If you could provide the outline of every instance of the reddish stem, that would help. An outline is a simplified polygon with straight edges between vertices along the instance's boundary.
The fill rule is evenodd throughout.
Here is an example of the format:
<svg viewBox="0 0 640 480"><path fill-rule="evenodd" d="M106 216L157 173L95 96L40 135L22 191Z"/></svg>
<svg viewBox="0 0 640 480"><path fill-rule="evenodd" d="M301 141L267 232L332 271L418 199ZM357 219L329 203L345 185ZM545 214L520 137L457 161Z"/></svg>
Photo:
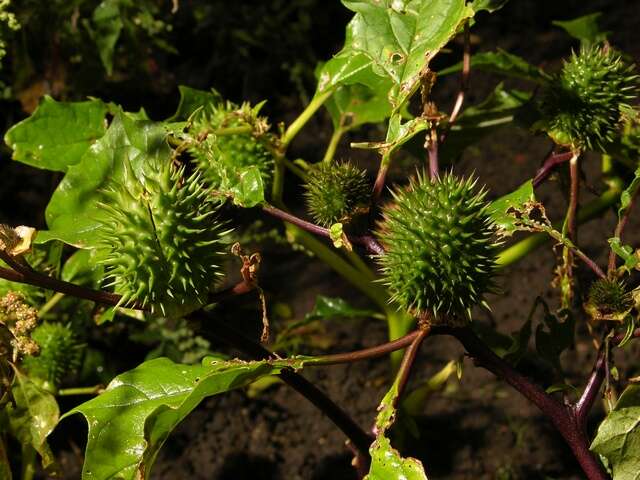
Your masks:
<svg viewBox="0 0 640 480"><path fill-rule="evenodd" d="M263 211L275 217L299 227L304 230L319 236L327 238L331 237L329 229L320 226L302 219L296 216L271 205L263 205ZM364 235L360 236L348 236L348 240L353 244L362 246L370 253L376 255L380 255L384 253L384 249L376 239L370 235Z"/></svg>
<svg viewBox="0 0 640 480"><path fill-rule="evenodd" d="M536 173L533 180L533 186L538 187L549 176L556 166L560 164L570 160L574 154L572 152L556 153L552 152L545 160L542 166Z"/></svg>
<svg viewBox="0 0 640 480"><path fill-rule="evenodd" d="M469 327L456 328L450 327L434 327L431 334L447 334L457 338L477 364L507 382L535 405L549 418L571 449L585 474L589 480L605 480L609 478L598 461L590 451L588 439L578 422L573 408L562 404L556 400L498 356L483 343Z"/></svg>

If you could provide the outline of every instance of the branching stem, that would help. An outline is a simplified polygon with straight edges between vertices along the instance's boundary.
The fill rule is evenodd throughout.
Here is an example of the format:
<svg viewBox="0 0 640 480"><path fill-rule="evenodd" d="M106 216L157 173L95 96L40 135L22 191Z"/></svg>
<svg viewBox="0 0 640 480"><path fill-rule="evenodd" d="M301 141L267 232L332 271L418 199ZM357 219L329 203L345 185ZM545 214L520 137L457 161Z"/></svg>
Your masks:
<svg viewBox="0 0 640 480"><path fill-rule="evenodd" d="M619 220L614 231L614 236L621 239L624 230L628 221L640 189L636 189L633 193L631 197L628 205L623 215ZM612 248L609 253L608 266L608 274L611 275L615 271L616 267L616 254Z"/></svg>

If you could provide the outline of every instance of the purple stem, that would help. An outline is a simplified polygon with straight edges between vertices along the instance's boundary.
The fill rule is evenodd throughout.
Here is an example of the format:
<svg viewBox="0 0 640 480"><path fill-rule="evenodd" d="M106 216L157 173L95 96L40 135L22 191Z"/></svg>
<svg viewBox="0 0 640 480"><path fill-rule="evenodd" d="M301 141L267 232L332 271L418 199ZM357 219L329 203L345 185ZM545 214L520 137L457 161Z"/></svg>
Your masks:
<svg viewBox="0 0 640 480"><path fill-rule="evenodd" d="M455 327L433 327L431 334L447 334L456 338L464 347L470 356L474 358L478 365L490 371L495 375L508 383L539 408L551 421L567 443L589 480L605 480L609 478L598 461L589 450L589 443L585 433L578 422L573 408L562 404L556 400L498 356L483 343L469 327L456 328Z"/></svg>
<svg viewBox="0 0 640 480"><path fill-rule="evenodd" d="M320 226L302 219L296 216L270 205L263 205L262 210L271 215L282 220L297 226L306 231L326 238L330 238L330 233L329 229ZM384 254L384 249L380 243L371 235L364 235L360 236L348 236L348 240L353 244L362 246L370 253L376 255L380 255Z"/></svg>
<svg viewBox="0 0 640 480"><path fill-rule="evenodd" d="M551 173L556 166L560 164L570 160L574 154L571 152L565 152L563 153L551 153L545 160L542 166L536 173L533 180L533 186L538 187Z"/></svg>

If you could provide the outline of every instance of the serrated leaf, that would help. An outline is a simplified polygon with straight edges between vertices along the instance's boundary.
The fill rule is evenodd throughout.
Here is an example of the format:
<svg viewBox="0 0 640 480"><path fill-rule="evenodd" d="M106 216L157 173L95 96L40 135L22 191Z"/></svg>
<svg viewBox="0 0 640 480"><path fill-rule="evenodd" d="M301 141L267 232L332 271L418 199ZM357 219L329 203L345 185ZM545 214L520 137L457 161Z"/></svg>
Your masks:
<svg viewBox="0 0 640 480"><path fill-rule="evenodd" d="M39 106L30 117L14 125L6 134L4 139L8 146L13 149L13 159L38 168L64 172L71 166L77 164L92 144L104 135L106 130L105 116L108 110L106 105L101 100L92 100L80 102L58 102L46 95Z"/></svg>
<svg viewBox="0 0 640 480"><path fill-rule="evenodd" d="M223 101L221 96L216 90L207 91L196 89L182 85L178 87L180 95L180 100L176 111L173 116L166 120L169 122L179 122L188 120L191 115L197 110L204 107L217 105Z"/></svg>
<svg viewBox="0 0 640 480"><path fill-rule="evenodd" d="M632 384L627 387L619 399L614 408L602 422L592 443L590 449L606 459L614 480L640 480L640 385Z"/></svg>
<svg viewBox="0 0 640 480"><path fill-rule="evenodd" d="M490 203L488 211L496 226L499 233L504 236L512 235L517 229L517 219L513 213L523 210L526 203L535 201L535 196L533 188L533 184L530 179L512 192Z"/></svg>
<svg viewBox="0 0 640 480"><path fill-rule="evenodd" d="M100 395L65 414L62 419L79 412L87 419L89 430L82 480L118 479L129 480L148 478L157 453L171 432L204 398L234 389L243 387L260 378L279 373L284 367L302 368L302 361L285 360L244 362L239 360L221 361L206 358L201 365L189 365L177 364L166 358L159 358L144 363L132 370L117 376Z"/></svg>
<svg viewBox="0 0 640 480"><path fill-rule="evenodd" d="M562 28L571 36L581 41L583 45L587 46L592 44L601 42L607 39L607 32L602 32L599 27L598 20L602 13L597 11L596 13L590 14L573 19L564 21L553 21L552 24Z"/></svg>
<svg viewBox="0 0 640 480"><path fill-rule="evenodd" d="M394 86L389 93L389 101L394 109L398 109L418 88L421 74L430 60L459 30L464 21L473 15L473 9L466 5L464 0L343 0L343 4L356 13L347 26L345 45L341 52L326 63L320 76L318 92L323 92L343 84L354 83L358 75L369 75L373 73L390 79Z"/></svg>
<svg viewBox="0 0 640 480"><path fill-rule="evenodd" d="M40 243L55 239L80 248L92 248L97 246L96 230L100 227L100 222L105 216L105 212L97 205L101 201L105 201L104 189L110 181L118 181L125 185L129 182L144 182L144 172L151 166L170 161L170 150L165 141L166 134L162 124L147 121L135 120L125 114L117 114L111 124L105 135L86 152L79 163L71 167L55 191L46 209L45 217L50 230L39 232L36 241Z"/></svg>
<svg viewBox="0 0 640 480"><path fill-rule="evenodd" d="M474 54L471 58L471 68L506 76L518 78L539 83L544 83L550 78L542 69L530 64L523 58L500 49L494 52L482 52ZM442 76L458 72L462 70L462 62L459 62L438 72L438 76Z"/></svg>
<svg viewBox="0 0 640 480"><path fill-rule="evenodd" d="M108 75L111 75L113 68L113 59L116 45L122 31L124 25L121 17L120 6L121 0L104 0L98 4L93 13L91 25L86 24L91 36L96 44L101 61Z"/></svg>
<svg viewBox="0 0 640 480"><path fill-rule="evenodd" d="M59 410L58 405L53 395L38 386L16 368L15 373L15 381L12 391L16 406L8 405L9 426L12 433L21 444L30 446L40 454L43 466L46 470L56 462L47 443L47 438L59 421Z"/></svg>

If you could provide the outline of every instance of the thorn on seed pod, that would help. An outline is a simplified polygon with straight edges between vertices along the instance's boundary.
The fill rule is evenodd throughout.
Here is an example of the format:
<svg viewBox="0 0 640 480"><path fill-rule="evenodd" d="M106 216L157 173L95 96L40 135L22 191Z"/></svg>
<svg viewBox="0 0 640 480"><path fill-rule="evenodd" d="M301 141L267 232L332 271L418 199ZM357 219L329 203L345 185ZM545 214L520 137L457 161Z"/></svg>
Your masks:
<svg viewBox="0 0 640 480"><path fill-rule="evenodd" d="M496 290L493 278L496 266L495 260L499 243L496 239L494 224L488 213L488 203L484 200L486 189L475 190L476 180L460 178L448 172L437 181L432 182L426 174L418 174L407 187L393 192L393 202L383 208L383 220L379 223L376 235L385 248L386 254L378 257L384 283L390 288L391 300L418 317L428 313L432 324L469 320L472 306L483 303L483 295Z"/></svg>

